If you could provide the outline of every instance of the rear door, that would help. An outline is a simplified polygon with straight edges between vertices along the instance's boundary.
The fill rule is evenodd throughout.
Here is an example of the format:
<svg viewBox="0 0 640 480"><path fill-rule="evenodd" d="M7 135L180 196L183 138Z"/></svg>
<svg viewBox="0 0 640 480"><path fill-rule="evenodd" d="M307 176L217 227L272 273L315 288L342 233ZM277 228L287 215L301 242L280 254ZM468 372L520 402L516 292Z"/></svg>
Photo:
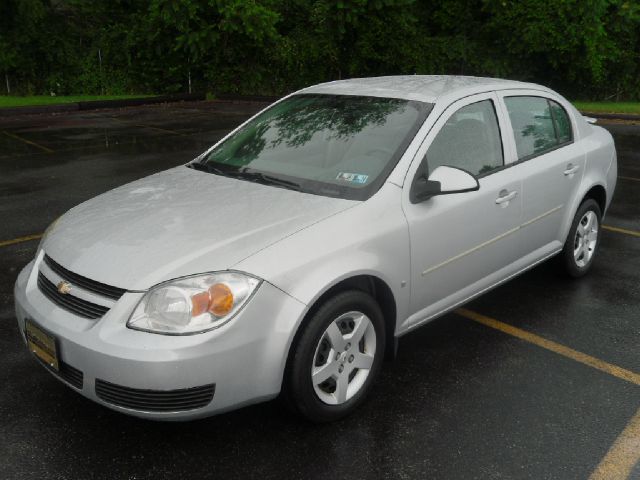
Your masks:
<svg viewBox="0 0 640 480"><path fill-rule="evenodd" d="M506 141L514 143L512 149L516 157L511 159L513 169L522 180L522 223L517 242L518 253L520 257L530 256L532 261L549 254L562 247L562 222L571 199L575 197L585 166L585 155L583 149L574 139L574 128L569 115L559 100L542 92L530 91L506 91L498 93L506 115L510 119Z"/></svg>
<svg viewBox="0 0 640 480"><path fill-rule="evenodd" d="M516 257L515 233L518 229L521 215L520 180L512 169L505 168L502 135L505 120L496 108L497 96L491 93L468 97L453 104L440 116L418 151L404 184L403 207L409 226L411 257L411 315L408 324L418 323L436 315L496 281L496 273L512 263ZM440 164L461 168L478 177L480 187L478 191L436 196L424 202L412 204L408 192L415 176L424 173L430 174Z"/></svg>

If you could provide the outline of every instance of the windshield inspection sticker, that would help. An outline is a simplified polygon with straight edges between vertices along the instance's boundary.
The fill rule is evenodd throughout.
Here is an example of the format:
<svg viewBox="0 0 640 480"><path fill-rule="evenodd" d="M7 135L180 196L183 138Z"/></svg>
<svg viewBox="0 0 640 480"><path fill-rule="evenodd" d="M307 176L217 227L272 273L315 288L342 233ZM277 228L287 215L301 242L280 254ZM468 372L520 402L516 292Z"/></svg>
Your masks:
<svg viewBox="0 0 640 480"><path fill-rule="evenodd" d="M365 184L368 179L368 175L358 174L353 173L339 172L336 178L336 180L359 184Z"/></svg>

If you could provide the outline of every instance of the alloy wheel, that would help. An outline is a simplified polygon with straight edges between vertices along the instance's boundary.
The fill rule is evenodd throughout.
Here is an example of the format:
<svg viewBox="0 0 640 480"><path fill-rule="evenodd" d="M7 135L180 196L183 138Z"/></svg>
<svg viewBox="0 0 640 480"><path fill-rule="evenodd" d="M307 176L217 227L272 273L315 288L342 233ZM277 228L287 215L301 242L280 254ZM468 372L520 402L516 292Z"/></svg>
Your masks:
<svg viewBox="0 0 640 480"><path fill-rule="evenodd" d="M373 365L376 351L376 334L375 329L369 317L360 311L351 311L341 315L329 324L316 347L311 370L311 377L314 390L319 399L323 402L330 405L339 405L348 401L363 387Z"/></svg>
<svg viewBox="0 0 640 480"><path fill-rule="evenodd" d="M579 268L583 268L588 265L594 253L598 239L598 233L599 227L597 214L590 210L585 212L580 221L576 230L573 253L575 262Z"/></svg>

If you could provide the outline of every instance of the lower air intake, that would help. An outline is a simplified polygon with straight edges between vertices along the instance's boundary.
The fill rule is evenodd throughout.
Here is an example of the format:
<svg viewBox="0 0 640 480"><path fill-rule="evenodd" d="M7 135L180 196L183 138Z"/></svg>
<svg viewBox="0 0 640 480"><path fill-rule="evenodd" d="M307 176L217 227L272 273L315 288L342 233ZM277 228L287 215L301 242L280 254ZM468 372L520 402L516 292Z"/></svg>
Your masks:
<svg viewBox="0 0 640 480"><path fill-rule="evenodd" d="M137 389L118 385L96 378L95 385L95 390L97 397L108 403L122 407L141 411L164 412L186 411L204 407L210 403L215 393L215 384L207 385L185 389L173 390L155 390Z"/></svg>

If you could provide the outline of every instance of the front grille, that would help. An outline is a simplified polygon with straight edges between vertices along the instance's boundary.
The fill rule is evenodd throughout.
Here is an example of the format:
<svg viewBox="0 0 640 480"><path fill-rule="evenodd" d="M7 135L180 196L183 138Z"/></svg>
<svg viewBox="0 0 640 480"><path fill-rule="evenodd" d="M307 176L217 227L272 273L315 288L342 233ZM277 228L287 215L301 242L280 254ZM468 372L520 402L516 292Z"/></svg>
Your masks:
<svg viewBox="0 0 640 480"><path fill-rule="evenodd" d="M113 299L118 300L127 290L101 283L84 277L67 270L45 254L44 261L52 271L59 275L63 279L88 291Z"/></svg>
<svg viewBox="0 0 640 480"><path fill-rule="evenodd" d="M37 357L35 357L44 367L55 375L61 378L76 388L81 390L83 387L83 372L70 365L63 362L59 360L59 370L56 370Z"/></svg>
<svg viewBox="0 0 640 480"><path fill-rule="evenodd" d="M55 304L77 315L91 319L96 319L102 317L109 309L109 307L98 305L68 294L63 294L58 291L55 285L51 282L39 271L38 276L37 284L41 292Z"/></svg>
<svg viewBox="0 0 640 480"><path fill-rule="evenodd" d="M63 362L60 362L59 366L59 370L60 371L56 372L59 376L70 384L79 389L83 389L83 372Z"/></svg>
<svg viewBox="0 0 640 480"><path fill-rule="evenodd" d="M96 378L95 385L96 396L108 403L118 406L136 410L157 412L182 411L200 408L209 404L213 398L215 391L215 384L206 385L193 388L165 391L138 389L121 386Z"/></svg>

